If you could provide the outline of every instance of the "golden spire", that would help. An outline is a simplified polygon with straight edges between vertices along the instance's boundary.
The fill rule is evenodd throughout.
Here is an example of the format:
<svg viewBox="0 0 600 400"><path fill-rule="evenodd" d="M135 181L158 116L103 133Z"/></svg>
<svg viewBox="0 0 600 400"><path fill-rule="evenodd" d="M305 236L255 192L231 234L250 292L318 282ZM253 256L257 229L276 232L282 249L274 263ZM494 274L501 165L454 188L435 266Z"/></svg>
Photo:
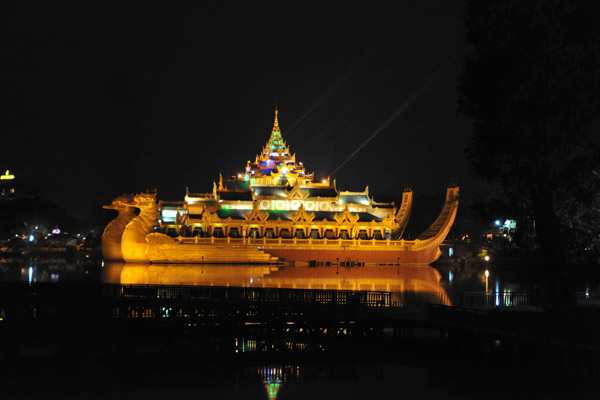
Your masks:
<svg viewBox="0 0 600 400"><path fill-rule="evenodd" d="M272 132L273 133L278 132L276 133L281 133L278 122L278 110L276 107L275 111L275 115L274 124Z"/></svg>

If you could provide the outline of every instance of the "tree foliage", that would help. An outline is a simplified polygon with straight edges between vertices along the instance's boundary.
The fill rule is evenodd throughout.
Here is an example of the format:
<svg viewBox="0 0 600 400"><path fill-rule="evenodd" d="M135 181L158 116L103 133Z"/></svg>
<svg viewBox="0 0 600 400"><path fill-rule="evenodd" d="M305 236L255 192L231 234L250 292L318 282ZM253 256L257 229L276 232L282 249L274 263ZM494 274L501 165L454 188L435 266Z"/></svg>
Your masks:
<svg viewBox="0 0 600 400"><path fill-rule="evenodd" d="M39 197L33 197L31 198L23 198L0 203L0 239L5 239L16 234L22 235L33 231L33 227L38 226L43 227L48 230L59 226L62 230L74 228L75 223L74 219L69 215L63 209L52 203Z"/></svg>
<svg viewBox="0 0 600 400"><path fill-rule="evenodd" d="M504 200L515 210L515 214L535 218L539 244L549 266L553 268L598 246L600 235L600 215L600 124L600 2L593 0L572 1L568 0L470 0L465 11L466 37L474 51L465 58L459 88L460 112L473 120L474 134L468 153L476 172L499 188Z"/></svg>

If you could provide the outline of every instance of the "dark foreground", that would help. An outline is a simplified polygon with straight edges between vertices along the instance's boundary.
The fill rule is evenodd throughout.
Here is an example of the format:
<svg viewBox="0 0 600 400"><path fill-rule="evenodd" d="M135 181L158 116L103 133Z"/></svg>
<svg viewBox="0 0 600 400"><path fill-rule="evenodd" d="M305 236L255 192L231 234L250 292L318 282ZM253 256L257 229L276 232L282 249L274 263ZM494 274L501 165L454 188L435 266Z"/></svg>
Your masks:
<svg viewBox="0 0 600 400"><path fill-rule="evenodd" d="M175 289L89 284L57 284L47 285L3 284L0 293L0 367L3 398L137 398L306 399L419 398L554 399L593 399L600 388L600 312L591 308L578 308L551 315L541 311L473 310L431 305L426 307L415 299L401 307L394 306L376 293L338 293L332 292L219 288L198 288L192 292Z"/></svg>

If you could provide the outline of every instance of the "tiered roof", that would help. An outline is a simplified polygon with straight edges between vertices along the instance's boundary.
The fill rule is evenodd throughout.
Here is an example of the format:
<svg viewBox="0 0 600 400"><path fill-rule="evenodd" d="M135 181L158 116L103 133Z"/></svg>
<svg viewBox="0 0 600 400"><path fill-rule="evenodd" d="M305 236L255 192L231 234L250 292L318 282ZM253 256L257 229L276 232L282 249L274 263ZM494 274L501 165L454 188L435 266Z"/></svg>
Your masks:
<svg viewBox="0 0 600 400"><path fill-rule="evenodd" d="M348 207L358 214L361 221L379 221L389 213L386 209L394 209L394 203L375 203L369 194L368 187L362 192L338 191L335 181L327 179L322 182L313 182L314 174L306 174L302 162L296 163L295 154L290 153L289 147L283 139L278 120L278 110L275 110L275 117L271 134L260 154L256 156L255 162L248 161L244 172L238 174L231 179L225 180L220 176L219 182L214 184L213 194L201 199L186 197L187 204L206 204L212 207L218 204L218 215L223 218L241 219L243 214L240 210L250 209L254 200L269 201L283 199L305 201L325 201L332 205L329 211L314 209L316 220L333 220L333 216ZM291 219L290 211L278 210L270 210L269 219ZM209 197L216 203L206 203ZM194 209L194 214L201 211ZM293 209L292 214L297 212Z"/></svg>
<svg viewBox="0 0 600 400"><path fill-rule="evenodd" d="M322 182L313 182L314 174L306 174L303 164L298 162L283 139L278 120L278 112L276 109L272 131L268 140L253 162L248 161L245 170L226 180L220 174L218 183L213 183L213 192L199 195L187 193L185 203L188 209L189 219L209 224L215 221L233 224L244 221L275 225L288 220L294 225L310 223L323 224L382 224L390 230L395 214L395 203L377 203L370 197L368 187L362 192L341 191L337 189L335 180L326 179Z"/></svg>
<svg viewBox="0 0 600 400"><path fill-rule="evenodd" d="M269 139L263 148L261 154L257 155L254 162L248 161L244 172L237 175L237 180L251 181L262 178L272 178L273 181L267 183L262 180L257 184L276 185L284 185L288 183L292 184L299 181L305 184L313 181L313 174L307 175L302 162L296 163L295 154L291 154L288 146L282 137L278 121L278 110L275 110L275 116L273 128Z"/></svg>

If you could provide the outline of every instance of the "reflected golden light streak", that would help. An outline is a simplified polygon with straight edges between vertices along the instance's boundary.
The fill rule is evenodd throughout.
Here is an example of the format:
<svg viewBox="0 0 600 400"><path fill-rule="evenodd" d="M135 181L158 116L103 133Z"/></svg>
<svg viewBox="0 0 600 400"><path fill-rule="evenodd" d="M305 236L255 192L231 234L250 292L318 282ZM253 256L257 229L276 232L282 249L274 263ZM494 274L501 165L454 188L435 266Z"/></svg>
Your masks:
<svg viewBox="0 0 600 400"><path fill-rule="evenodd" d="M251 287L269 288L334 290L367 291L383 291L395 293L435 293L441 297L443 304L451 305L447 295L440 283L441 275L437 270L429 266L417 265L393 266L380 266L348 267L269 266L174 264L165 265L130 263L107 263L103 271L102 279L104 283L152 285L181 285Z"/></svg>

